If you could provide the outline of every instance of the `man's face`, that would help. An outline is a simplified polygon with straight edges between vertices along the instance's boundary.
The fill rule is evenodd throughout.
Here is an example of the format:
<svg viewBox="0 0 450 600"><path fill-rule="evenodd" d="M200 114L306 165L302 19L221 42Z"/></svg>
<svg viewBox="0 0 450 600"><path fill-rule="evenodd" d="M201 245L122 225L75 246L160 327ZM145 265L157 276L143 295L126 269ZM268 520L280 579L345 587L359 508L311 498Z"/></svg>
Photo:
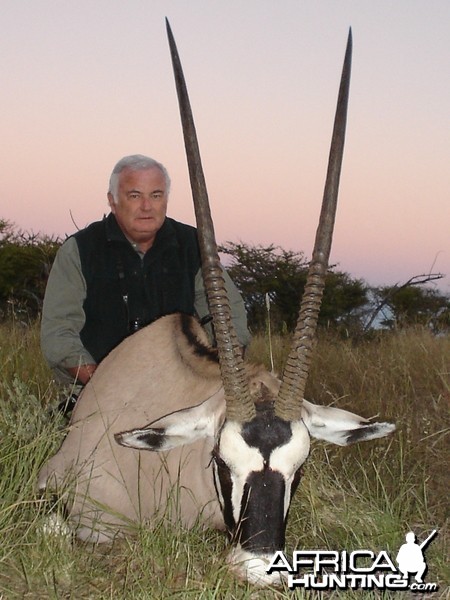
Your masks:
<svg viewBox="0 0 450 600"><path fill-rule="evenodd" d="M125 235L132 241L138 244L141 250L146 251L151 247L157 232L162 226L166 216L168 196L165 177L158 167L154 167L146 170L133 170L126 168L119 174L118 189L115 199L108 192L108 199L112 212Z"/></svg>

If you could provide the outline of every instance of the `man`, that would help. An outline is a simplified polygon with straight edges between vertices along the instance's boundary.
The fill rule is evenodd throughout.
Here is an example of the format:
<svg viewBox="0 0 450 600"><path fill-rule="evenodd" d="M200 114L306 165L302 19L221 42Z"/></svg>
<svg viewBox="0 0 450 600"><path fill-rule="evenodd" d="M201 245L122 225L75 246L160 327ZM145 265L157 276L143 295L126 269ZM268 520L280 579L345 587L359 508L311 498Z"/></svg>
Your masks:
<svg viewBox="0 0 450 600"><path fill-rule="evenodd" d="M107 217L74 234L59 249L48 280L44 301L41 329L41 345L44 356L58 379L64 382L86 384L103 358L126 337L141 327L166 314L177 312L196 314L201 319L208 319L208 308L200 270L200 256L195 228L178 222L166 216L170 184L170 179L164 166L152 159L141 155L133 155L121 159L114 168L110 180L108 200L111 211ZM230 299L234 324L241 344L245 347L250 340L242 298L229 277L225 272L226 286Z"/></svg>
<svg viewBox="0 0 450 600"><path fill-rule="evenodd" d="M416 582L423 583L423 576L427 568L427 566L422 553L422 547L426 545L430 537L421 545L417 544L415 535L413 531L406 533L406 543L401 546L396 558L399 568L405 579L409 580L409 573L416 573L415 578Z"/></svg>

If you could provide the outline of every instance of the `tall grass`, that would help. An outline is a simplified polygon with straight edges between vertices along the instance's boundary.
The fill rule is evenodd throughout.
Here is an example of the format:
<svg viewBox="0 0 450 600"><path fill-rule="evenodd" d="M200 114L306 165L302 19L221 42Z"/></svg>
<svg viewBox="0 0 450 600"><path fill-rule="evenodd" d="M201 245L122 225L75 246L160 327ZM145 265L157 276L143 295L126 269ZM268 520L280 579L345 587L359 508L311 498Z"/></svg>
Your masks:
<svg viewBox="0 0 450 600"><path fill-rule="evenodd" d="M307 392L308 399L323 404L333 404L368 417L379 415L379 419L396 422L399 430L389 438L341 449L315 442L291 508L287 536L287 553L295 549L386 550L394 557L408 530L413 530L421 541L435 527L440 534L425 552L429 568L427 580L440 583L438 597L446 597L449 580L447 538L450 371L450 339L433 337L426 331L418 329L386 335L356 345L327 335L318 342ZM48 536L42 531L49 505L35 494L35 480L41 464L62 443L64 423L49 410L58 404L58 391L39 353L37 328L10 323L0 327L0 598L146 599L151 598L209 599L368 598L381 597L374 592L343 591L327 593L278 590L258 590L231 577L224 566L227 542L223 534L198 528L189 531L169 526L163 518L151 531L143 526L136 530L136 535L108 546L91 546L60 536ZM265 340L256 337L248 355L269 365ZM274 341L275 364L280 371L287 352L287 339L278 337ZM384 592L383 598L398 598L398 592Z"/></svg>

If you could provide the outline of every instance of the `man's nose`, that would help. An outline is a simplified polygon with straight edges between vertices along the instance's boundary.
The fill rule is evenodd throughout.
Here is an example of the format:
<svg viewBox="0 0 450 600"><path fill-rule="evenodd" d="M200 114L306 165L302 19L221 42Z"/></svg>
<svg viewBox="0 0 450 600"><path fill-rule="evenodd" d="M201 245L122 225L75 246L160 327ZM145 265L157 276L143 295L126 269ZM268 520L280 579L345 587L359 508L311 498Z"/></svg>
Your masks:
<svg viewBox="0 0 450 600"><path fill-rule="evenodd" d="M153 202L153 198L150 196L142 196L141 201L141 208L144 210L149 210L152 208Z"/></svg>

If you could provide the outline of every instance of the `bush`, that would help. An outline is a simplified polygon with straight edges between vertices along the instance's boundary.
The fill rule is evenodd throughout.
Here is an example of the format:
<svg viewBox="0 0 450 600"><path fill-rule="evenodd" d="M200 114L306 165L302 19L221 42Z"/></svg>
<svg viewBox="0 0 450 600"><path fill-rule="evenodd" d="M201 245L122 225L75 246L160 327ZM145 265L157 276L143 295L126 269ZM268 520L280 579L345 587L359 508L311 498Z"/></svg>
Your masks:
<svg viewBox="0 0 450 600"><path fill-rule="evenodd" d="M14 225L0 219L0 319L12 316L25 321L36 317L40 311L49 272L60 243L59 239L40 234L26 233L16 229Z"/></svg>

